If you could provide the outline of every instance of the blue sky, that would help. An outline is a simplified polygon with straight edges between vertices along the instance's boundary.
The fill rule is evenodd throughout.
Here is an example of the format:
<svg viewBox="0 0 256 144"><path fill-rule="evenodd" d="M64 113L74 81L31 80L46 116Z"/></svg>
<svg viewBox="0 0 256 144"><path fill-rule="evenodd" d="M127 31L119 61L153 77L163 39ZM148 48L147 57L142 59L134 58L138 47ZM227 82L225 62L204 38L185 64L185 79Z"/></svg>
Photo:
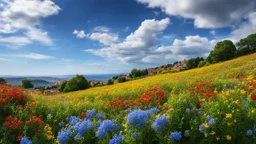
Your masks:
<svg viewBox="0 0 256 144"><path fill-rule="evenodd" d="M256 33L256 2L249 0L153 0L51 0L0 0L0 75L55 75L78 74L98 74L121 73L127 73L133 68L139 68L154 67L163 64L198 56L207 56L217 42L226 39L231 39L234 43L252 33Z"/></svg>

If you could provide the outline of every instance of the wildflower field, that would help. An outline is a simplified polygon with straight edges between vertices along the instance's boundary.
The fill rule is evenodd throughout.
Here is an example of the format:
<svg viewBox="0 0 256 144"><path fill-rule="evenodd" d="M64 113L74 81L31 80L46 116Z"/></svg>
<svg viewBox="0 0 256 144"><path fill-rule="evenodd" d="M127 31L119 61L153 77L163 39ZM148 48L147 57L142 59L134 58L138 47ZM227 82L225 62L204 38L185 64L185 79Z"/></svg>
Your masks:
<svg viewBox="0 0 256 144"><path fill-rule="evenodd" d="M1 125L0 134L0 143L7 144L18 143L27 144L31 143L40 144L54 144L58 143L65 144L74 143L83 144L128 144L132 143L139 144L175 144L179 143L183 144L228 143L251 144L256 143L256 53L229 61L182 72L162 74L115 85L93 88L85 90L52 96L46 96L35 93L30 93L23 90L6 85L0 85L0 121Z"/></svg>

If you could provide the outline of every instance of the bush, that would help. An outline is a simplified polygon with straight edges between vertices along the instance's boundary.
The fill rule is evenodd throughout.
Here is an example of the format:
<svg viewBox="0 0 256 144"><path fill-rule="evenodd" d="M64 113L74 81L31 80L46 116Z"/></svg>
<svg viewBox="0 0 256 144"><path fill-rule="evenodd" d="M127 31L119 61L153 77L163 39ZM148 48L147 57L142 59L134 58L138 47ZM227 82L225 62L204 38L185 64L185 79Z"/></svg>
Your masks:
<svg viewBox="0 0 256 144"><path fill-rule="evenodd" d="M114 82L113 79L108 79L107 84L107 85L111 85L115 83Z"/></svg>
<svg viewBox="0 0 256 144"><path fill-rule="evenodd" d="M75 75L77 76L68 81L63 91L65 92L69 92L74 91L86 89L89 87L89 84L86 78L82 75Z"/></svg>
<svg viewBox="0 0 256 144"><path fill-rule="evenodd" d="M117 79L118 83L121 83L126 81L125 77L120 77Z"/></svg>
<svg viewBox="0 0 256 144"><path fill-rule="evenodd" d="M61 83L61 86L60 84L58 88L59 90L59 91L63 92L66 86L67 82L68 81L63 81L65 82Z"/></svg>
<svg viewBox="0 0 256 144"><path fill-rule="evenodd" d="M22 87L26 89L33 88L34 86L32 83L32 81L27 79L23 79L22 82Z"/></svg>
<svg viewBox="0 0 256 144"><path fill-rule="evenodd" d="M7 82L5 79L1 78L0 79L0 84L6 84Z"/></svg>

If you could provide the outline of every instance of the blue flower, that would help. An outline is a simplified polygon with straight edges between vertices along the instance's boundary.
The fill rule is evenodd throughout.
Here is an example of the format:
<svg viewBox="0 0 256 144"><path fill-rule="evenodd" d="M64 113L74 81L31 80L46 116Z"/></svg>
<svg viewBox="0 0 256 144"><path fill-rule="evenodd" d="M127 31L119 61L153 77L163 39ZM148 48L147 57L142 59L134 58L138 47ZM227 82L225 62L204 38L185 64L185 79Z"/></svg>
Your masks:
<svg viewBox="0 0 256 144"><path fill-rule="evenodd" d="M118 130L120 128L116 123L115 125L114 121L110 120L104 120L100 125L96 133L96 136L103 139L107 133L114 130Z"/></svg>
<svg viewBox="0 0 256 144"><path fill-rule="evenodd" d="M152 128L158 131L162 131L160 130L164 129L165 124L168 122L168 118L164 117L166 116L162 116L158 118L157 118L154 123L153 122Z"/></svg>
<svg viewBox="0 0 256 144"><path fill-rule="evenodd" d="M149 115L150 114L155 113L155 115L158 111L158 109L154 107L155 108L152 108L146 111Z"/></svg>
<svg viewBox="0 0 256 144"><path fill-rule="evenodd" d="M215 120L212 118L208 121L208 125L211 126L215 124Z"/></svg>
<svg viewBox="0 0 256 144"><path fill-rule="evenodd" d="M206 119L207 117L207 121L209 121L213 118L209 115L207 115Z"/></svg>
<svg viewBox="0 0 256 144"><path fill-rule="evenodd" d="M64 127L65 125L65 123L63 122L61 122L57 124L61 127Z"/></svg>
<svg viewBox="0 0 256 144"><path fill-rule="evenodd" d="M186 111L187 113L191 113L192 111L190 108L186 108Z"/></svg>
<svg viewBox="0 0 256 144"><path fill-rule="evenodd" d="M81 121L81 119L77 117L73 116L72 116L68 118L66 118L66 122L70 125L74 125L79 122Z"/></svg>
<svg viewBox="0 0 256 144"><path fill-rule="evenodd" d="M174 131L176 132L172 132L170 136L171 141L172 140L176 140L177 141L181 139L182 138L181 133L182 132L180 132Z"/></svg>
<svg viewBox="0 0 256 144"><path fill-rule="evenodd" d="M249 131L248 129L246 133L247 135L248 136L252 136L253 134L253 132L250 128Z"/></svg>
<svg viewBox="0 0 256 144"><path fill-rule="evenodd" d="M21 142L21 144L32 144L32 142L25 137L22 137Z"/></svg>
<svg viewBox="0 0 256 144"><path fill-rule="evenodd" d="M131 112L133 112L129 109L128 109L124 111L128 114Z"/></svg>
<svg viewBox="0 0 256 144"><path fill-rule="evenodd" d="M86 115L87 118L90 119L94 118L96 116L96 112L93 108L92 110L87 110Z"/></svg>
<svg viewBox="0 0 256 144"><path fill-rule="evenodd" d="M109 144L121 144L123 136L121 135L116 136L118 135L114 135L113 137L109 142Z"/></svg>
<svg viewBox="0 0 256 144"><path fill-rule="evenodd" d="M204 133L205 131L205 126L204 125L200 125L199 128L200 133Z"/></svg>
<svg viewBox="0 0 256 144"><path fill-rule="evenodd" d="M105 118L101 113L97 113L96 116L99 120L104 120Z"/></svg>
<svg viewBox="0 0 256 144"><path fill-rule="evenodd" d="M66 128L62 129L58 134L57 139L61 144L67 143L68 142L70 137L72 134L71 130L69 129L64 129Z"/></svg>
<svg viewBox="0 0 256 144"><path fill-rule="evenodd" d="M77 123L74 127L73 125L73 130L74 128L75 132L77 132L77 139L79 139L79 137L84 136L87 131L93 129L94 127L93 122L92 124L91 120L86 120L86 118L83 122L79 123Z"/></svg>
<svg viewBox="0 0 256 144"><path fill-rule="evenodd" d="M139 137L139 134L138 133L134 133L133 136L136 141Z"/></svg>
<svg viewBox="0 0 256 144"><path fill-rule="evenodd" d="M149 112L147 111L140 110L136 110L128 114L127 120L127 124L130 125L131 125L135 124L136 128L140 128L144 127L144 126L147 122L147 120Z"/></svg>

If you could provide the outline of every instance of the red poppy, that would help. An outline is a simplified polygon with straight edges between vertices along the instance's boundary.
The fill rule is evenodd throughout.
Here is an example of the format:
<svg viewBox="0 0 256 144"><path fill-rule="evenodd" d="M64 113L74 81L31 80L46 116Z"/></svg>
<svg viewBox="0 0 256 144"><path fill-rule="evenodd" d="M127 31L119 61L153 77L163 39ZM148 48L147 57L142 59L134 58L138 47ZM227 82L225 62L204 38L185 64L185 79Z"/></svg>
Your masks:
<svg viewBox="0 0 256 144"><path fill-rule="evenodd" d="M256 96L253 92L250 96L250 97L252 100L256 100Z"/></svg>
<svg viewBox="0 0 256 144"><path fill-rule="evenodd" d="M23 137L19 135L18 137L17 135L16 141L19 142L22 138Z"/></svg>
<svg viewBox="0 0 256 144"><path fill-rule="evenodd" d="M86 113L83 112L80 116L81 118L85 118L86 117Z"/></svg>

